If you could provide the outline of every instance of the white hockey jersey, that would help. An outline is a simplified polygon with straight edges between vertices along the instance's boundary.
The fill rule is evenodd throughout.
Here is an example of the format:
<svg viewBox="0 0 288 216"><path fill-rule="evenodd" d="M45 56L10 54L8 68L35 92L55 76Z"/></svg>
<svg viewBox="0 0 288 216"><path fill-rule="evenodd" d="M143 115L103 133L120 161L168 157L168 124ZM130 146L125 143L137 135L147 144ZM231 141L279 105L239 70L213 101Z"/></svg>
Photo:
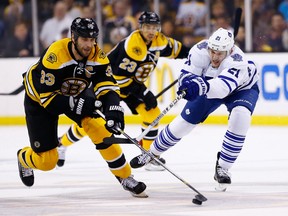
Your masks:
<svg viewBox="0 0 288 216"><path fill-rule="evenodd" d="M238 46L234 45L232 53L223 60L218 68L213 68L211 65L210 59L208 51L208 45L207 40L202 40L202 41L193 46L190 50L187 59L182 67L181 72L189 72L196 75L205 77L210 85L210 89L206 94L207 98L220 98L218 99L224 98L236 91L240 91L242 90L249 89L258 81L259 77L256 66L253 62L248 60L242 50Z"/></svg>

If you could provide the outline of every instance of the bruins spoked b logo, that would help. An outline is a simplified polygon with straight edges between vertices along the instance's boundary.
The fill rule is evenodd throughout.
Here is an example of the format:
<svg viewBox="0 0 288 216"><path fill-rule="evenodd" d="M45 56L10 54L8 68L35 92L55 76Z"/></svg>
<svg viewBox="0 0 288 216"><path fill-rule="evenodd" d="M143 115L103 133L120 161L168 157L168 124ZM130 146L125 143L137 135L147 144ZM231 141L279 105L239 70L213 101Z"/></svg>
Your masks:
<svg viewBox="0 0 288 216"><path fill-rule="evenodd" d="M62 83L61 90L62 94L66 96L76 96L80 94L88 85L88 84L85 80L73 79L75 80L70 79L68 80L64 80L66 81Z"/></svg>

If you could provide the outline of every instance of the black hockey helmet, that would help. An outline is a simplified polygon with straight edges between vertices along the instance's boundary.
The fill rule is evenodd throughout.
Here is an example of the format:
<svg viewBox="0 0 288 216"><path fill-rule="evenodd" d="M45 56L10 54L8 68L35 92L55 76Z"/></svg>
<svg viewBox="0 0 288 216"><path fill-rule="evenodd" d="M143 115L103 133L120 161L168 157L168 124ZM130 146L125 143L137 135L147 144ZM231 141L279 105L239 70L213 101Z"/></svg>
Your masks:
<svg viewBox="0 0 288 216"><path fill-rule="evenodd" d="M98 26L94 20L90 18L82 18L78 17L74 19L71 25L71 33L73 33L78 37L80 36L86 38L93 38L97 39L99 32Z"/></svg>
<svg viewBox="0 0 288 216"><path fill-rule="evenodd" d="M144 11L140 16L138 20L139 24L146 24L144 23L151 24L160 24L160 19L158 15L154 12L150 12Z"/></svg>

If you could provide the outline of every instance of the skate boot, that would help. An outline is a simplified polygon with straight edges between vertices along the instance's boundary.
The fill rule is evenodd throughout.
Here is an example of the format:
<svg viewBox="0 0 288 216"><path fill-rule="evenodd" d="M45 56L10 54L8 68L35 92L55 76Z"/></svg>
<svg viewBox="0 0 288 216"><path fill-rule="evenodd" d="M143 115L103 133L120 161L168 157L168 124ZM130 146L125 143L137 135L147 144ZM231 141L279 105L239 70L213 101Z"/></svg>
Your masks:
<svg viewBox="0 0 288 216"><path fill-rule="evenodd" d="M150 155L143 152L142 154L135 157L130 161L130 166L133 168L140 168L144 166L145 164L145 169L149 171L162 171L166 169L163 167L154 160L153 159ZM165 159L161 158L160 157L155 155L149 151L152 154L157 158L164 164L166 163Z"/></svg>
<svg viewBox="0 0 288 216"><path fill-rule="evenodd" d="M163 171L166 169L163 167L154 160L152 160L152 161L148 163L145 167L145 170L150 171ZM164 158L158 158L164 165L166 162Z"/></svg>
<svg viewBox="0 0 288 216"><path fill-rule="evenodd" d="M17 158L19 173L21 180L23 183L25 185L29 187L33 186L34 182L34 174L33 169L29 168L27 168L23 167L21 163L20 162L18 157L21 150L22 149L18 150L17 154Z"/></svg>
<svg viewBox="0 0 288 216"><path fill-rule="evenodd" d="M145 183L141 182L139 182L133 178L133 175L128 176L130 177L124 179L116 176L116 177L123 187L125 191L126 190L129 191L134 197L147 198L148 196L145 192L146 187Z"/></svg>
<svg viewBox="0 0 288 216"><path fill-rule="evenodd" d="M166 170L163 167L154 160L153 159L150 155L143 152L142 154L133 158L130 162L130 166L133 168L140 168L146 165L145 169L149 171L161 171ZM159 156L153 155L156 157L163 163L165 164L166 161L162 158L159 158ZM149 152L152 154L150 151Z"/></svg>
<svg viewBox="0 0 288 216"><path fill-rule="evenodd" d="M230 183L231 185L231 175L228 171L228 170L221 167L218 162L220 156L220 152L218 152L217 155L217 159L215 168L215 172L214 179L217 183L217 187L216 185L215 190L220 191L226 191L227 188Z"/></svg>
<svg viewBox="0 0 288 216"><path fill-rule="evenodd" d="M65 160L65 155L67 148L67 147L63 145L59 142L57 149L58 153L58 157L57 166L60 167L64 166Z"/></svg>

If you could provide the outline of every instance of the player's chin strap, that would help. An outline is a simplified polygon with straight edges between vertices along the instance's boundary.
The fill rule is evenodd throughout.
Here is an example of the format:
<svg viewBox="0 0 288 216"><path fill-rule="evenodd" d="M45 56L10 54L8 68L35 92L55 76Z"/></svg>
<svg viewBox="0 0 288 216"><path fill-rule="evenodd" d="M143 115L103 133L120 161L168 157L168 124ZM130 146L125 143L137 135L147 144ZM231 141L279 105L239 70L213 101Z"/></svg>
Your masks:
<svg viewBox="0 0 288 216"><path fill-rule="evenodd" d="M164 164L153 154L142 147L137 140L139 138L135 139L134 139L118 127L116 127L116 131L117 130L124 136L128 139L139 148L141 149L141 151L148 155L155 161L169 172L174 176L184 183L187 186L195 192L197 193L196 197L195 198L200 201L203 202L207 201L207 198L203 195L191 185L184 180L173 172ZM105 115L99 110L95 110L98 115L105 120ZM173 101L179 101L185 94L185 92L181 93L183 94L178 95L178 97ZM157 117L154 121L154 123L157 119L159 120L163 116L159 115L162 116L158 119ZM172 107L173 107L175 103L168 109L168 110ZM167 109L166 107L165 111ZM152 122L151 126L153 124ZM146 131L145 129L144 133ZM143 133L140 135L141 136ZM163 115L165 115L164 113ZM176 100L177 99L179 100Z"/></svg>

